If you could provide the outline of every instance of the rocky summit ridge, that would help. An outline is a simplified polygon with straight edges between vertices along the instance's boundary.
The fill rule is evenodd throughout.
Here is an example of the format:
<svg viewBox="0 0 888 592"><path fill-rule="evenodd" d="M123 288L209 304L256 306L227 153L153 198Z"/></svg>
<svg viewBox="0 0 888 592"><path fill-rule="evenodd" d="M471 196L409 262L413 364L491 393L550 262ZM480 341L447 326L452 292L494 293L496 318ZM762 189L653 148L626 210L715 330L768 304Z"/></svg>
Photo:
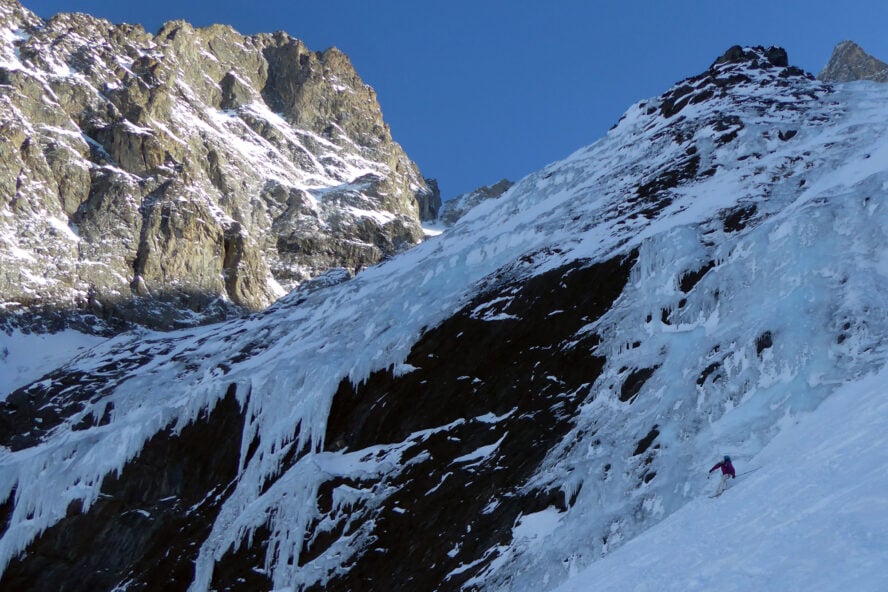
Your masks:
<svg viewBox="0 0 888 592"><path fill-rule="evenodd" d="M13 0L0 0L0 312L7 321L20 313L80 311L106 321L133 321L165 329L263 308L297 285L330 269L346 270L344 278L423 239L420 217L435 215L441 198L391 136L373 89L361 80L346 55L334 48L317 53L284 32L244 36L225 25L197 29L183 21L168 22L153 36L138 26L113 23L84 14L58 14L45 22Z"/></svg>

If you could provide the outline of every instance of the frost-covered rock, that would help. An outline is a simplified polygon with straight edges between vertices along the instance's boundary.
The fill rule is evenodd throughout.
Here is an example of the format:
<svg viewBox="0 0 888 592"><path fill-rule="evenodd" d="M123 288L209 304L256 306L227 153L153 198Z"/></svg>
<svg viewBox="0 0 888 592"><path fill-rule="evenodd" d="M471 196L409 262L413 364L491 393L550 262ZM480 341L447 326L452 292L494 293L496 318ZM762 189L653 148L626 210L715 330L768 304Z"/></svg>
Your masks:
<svg viewBox="0 0 888 592"><path fill-rule="evenodd" d="M44 22L12 0L0 0L0 300L5 311L74 309L165 327L222 317L236 309L260 310L301 282L334 267L346 267L354 273L421 240L420 207L434 196L416 167L392 139L373 91L358 75L340 50L311 51L300 41L282 33L243 36L225 25L196 29L181 20L167 23L153 36L137 26L117 25L83 14L60 14Z"/></svg>
<svg viewBox="0 0 888 592"><path fill-rule="evenodd" d="M828 85L789 65L779 48L734 48L704 72L631 107L605 138L520 181L499 199L486 200L449 231L335 286L296 292L255 316L169 334L147 332L117 336L7 396L0 406L0 587L52 591L74 582L82 589L259 590L547 590L708 494L705 476L714 456L729 453L742 468L784 429L849 383L884 368L888 354L888 266L884 252L888 239L888 85ZM808 570L830 568L790 555Z"/></svg>

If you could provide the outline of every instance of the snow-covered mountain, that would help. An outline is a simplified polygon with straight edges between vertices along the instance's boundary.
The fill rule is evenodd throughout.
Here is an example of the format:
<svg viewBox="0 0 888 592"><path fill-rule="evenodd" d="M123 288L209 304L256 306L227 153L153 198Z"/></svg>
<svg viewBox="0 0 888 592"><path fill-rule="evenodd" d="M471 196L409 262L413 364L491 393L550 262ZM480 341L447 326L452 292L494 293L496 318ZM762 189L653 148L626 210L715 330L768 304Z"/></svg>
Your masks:
<svg viewBox="0 0 888 592"><path fill-rule="evenodd" d="M118 25L83 14L58 14L45 22L13 0L0 0L0 321L23 311L57 318L76 310L109 321L133 321L160 328L173 328L263 308L304 281L335 267L354 273L423 240L420 212L433 215L440 200L390 134L373 90L360 79L346 55L334 48L318 53L284 33L243 36L223 25L197 29L182 21L167 22L154 36L138 26Z"/></svg>
<svg viewBox="0 0 888 592"><path fill-rule="evenodd" d="M745 525L731 542L754 530L773 547L766 521L750 522L754 503L801 449L792 438L823 438L819 453L839 464L854 438L883 431L888 419L876 389L888 355L888 87L866 82L830 86L793 67L779 48L733 47L704 72L631 107L605 138L518 182L502 197L479 204L448 231L337 286L293 292L262 313L230 322L165 334L144 331L116 336L6 397L0 408L1 588L36 590L512 590L589 589L610 566L628 564L652 545L673 544L675 524L693 526L693 515ZM740 472L761 466L718 500L709 500L705 473L721 454L731 454ZM852 566L868 577L858 589L877 590L873 562L885 540L883 503L869 530L850 529L843 537L868 536L875 554ZM876 490L818 484L813 490L862 507ZM806 458L775 492L799 491L816 463ZM799 507L812 512L840 503L804 495ZM790 560L808 560L803 545L782 548ZM693 571L678 567L657 572L682 579ZM681 589L702 590L712 578L686 582ZM857 393L868 418L849 410ZM831 566L808 561L808 569L825 573ZM839 474L857 479L857 463Z"/></svg>

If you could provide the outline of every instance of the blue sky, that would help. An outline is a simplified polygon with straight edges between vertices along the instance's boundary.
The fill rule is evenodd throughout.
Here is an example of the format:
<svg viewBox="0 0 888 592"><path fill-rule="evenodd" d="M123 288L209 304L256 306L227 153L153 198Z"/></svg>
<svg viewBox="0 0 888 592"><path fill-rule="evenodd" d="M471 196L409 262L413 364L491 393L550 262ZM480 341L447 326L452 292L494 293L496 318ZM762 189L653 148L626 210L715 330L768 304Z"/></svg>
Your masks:
<svg viewBox="0 0 888 592"><path fill-rule="evenodd" d="M45 18L61 11L87 12L117 22L139 23L153 33L166 20L183 18L198 26L225 22L244 34L284 30L318 51L335 45L348 54L362 78L375 88L391 131L426 176L438 178L445 199L506 177L515 180L601 137L632 102L659 94L676 81L701 72L732 44L779 45L787 49L791 63L816 74L826 63L836 42L851 38L876 57L888 62L888 3L883 0L776 0L672 0L600 1L450 0L442 3L399 0L320 0L218 1L24 0L23 5Z"/></svg>

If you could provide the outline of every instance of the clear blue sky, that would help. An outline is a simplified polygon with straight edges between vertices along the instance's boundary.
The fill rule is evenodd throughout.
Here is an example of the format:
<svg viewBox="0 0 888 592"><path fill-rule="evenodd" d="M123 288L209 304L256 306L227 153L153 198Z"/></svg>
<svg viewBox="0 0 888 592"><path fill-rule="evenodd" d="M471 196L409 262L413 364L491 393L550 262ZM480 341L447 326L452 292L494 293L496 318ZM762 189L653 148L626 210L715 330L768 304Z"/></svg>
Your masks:
<svg viewBox="0 0 888 592"><path fill-rule="evenodd" d="M116 22L140 23L152 33L168 20L182 18L198 26L225 22L244 34L284 30L318 51L334 45L346 52L365 81L375 88L393 134L426 176L438 178L445 199L506 177L515 180L600 138L631 103L660 93L677 80L701 72L731 45L780 45L787 49L791 63L816 74L826 63L836 42L851 38L876 57L888 62L888 2L884 0L743 0L637 0L633 2L581 0L455 0L425 2L421 0L271 0L267 1L195 0L23 0L24 5L44 18L63 11L87 12Z"/></svg>

